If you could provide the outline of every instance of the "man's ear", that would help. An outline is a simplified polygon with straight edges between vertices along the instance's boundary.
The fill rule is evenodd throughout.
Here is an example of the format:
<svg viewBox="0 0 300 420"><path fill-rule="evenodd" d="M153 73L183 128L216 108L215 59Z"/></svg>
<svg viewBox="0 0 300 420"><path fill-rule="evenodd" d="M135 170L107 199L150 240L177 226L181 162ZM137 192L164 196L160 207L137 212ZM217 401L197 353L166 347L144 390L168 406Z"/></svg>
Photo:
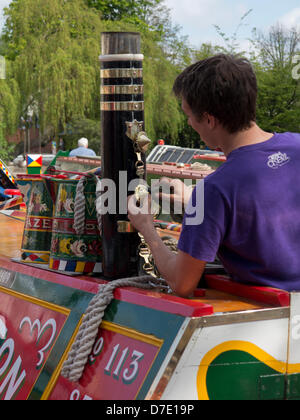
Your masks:
<svg viewBox="0 0 300 420"><path fill-rule="evenodd" d="M210 114L206 113L205 116L205 117L207 121L208 127L212 130L218 125L218 121L217 118Z"/></svg>

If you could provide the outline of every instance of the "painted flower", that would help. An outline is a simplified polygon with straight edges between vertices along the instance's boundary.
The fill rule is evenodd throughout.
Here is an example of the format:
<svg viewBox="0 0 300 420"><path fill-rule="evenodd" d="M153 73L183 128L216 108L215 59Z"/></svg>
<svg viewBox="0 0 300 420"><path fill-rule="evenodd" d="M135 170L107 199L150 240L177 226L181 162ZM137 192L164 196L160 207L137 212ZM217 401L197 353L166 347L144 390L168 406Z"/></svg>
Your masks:
<svg viewBox="0 0 300 420"><path fill-rule="evenodd" d="M77 241L76 241L72 244L70 246L71 251L78 257L82 258L84 257L86 252L87 252L87 245L82 241L84 240L79 240Z"/></svg>
<svg viewBox="0 0 300 420"><path fill-rule="evenodd" d="M93 240L93 241L89 243L88 248L89 252L93 255L101 255L102 253L102 247L100 242L96 240Z"/></svg>
<svg viewBox="0 0 300 420"><path fill-rule="evenodd" d="M66 254L70 254L71 240L72 239L62 239L60 242L59 246L60 252Z"/></svg>
<svg viewBox="0 0 300 420"><path fill-rule="evenodd" d="M73 213L74 211L74 200L70 198L68 198L64 203L64 207L67 212L69 213Z"/></svg>
<svg viewBox="0 0 300 420"><path fill-rule="evenodd" d="M40 206L40 211L41 213L46 212L49 210L46 204L45 203L41 203Z"/></svg>

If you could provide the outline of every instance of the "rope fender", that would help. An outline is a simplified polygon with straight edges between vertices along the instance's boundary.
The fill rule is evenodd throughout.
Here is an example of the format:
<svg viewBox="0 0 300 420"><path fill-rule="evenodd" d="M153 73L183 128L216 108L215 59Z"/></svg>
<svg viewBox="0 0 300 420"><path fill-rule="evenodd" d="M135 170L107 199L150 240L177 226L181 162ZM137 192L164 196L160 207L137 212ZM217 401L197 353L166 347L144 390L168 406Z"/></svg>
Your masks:
<svg viewBox="0 0 300 420"><path fill-rule="evenodd" d="M86 181L90 179L93 179L96 185L96 204L101 195L101 181L97 176L93 174L88 174L90 175L83 176L79 181L76 188L76 194L74 206L74 223L73 227L77 235L83 235L85 230L85 214L86 202L84 190ZM97 210L97 220L100 234L101 234L102 218L101 214Z"/></svg>
<svg viewBox="0 0 300 420"><path fill-rule="evenodd" d="M78 382L82 376L89 356L91 353L106 309L114 298L114 289L121 287L133 287L150 290L157 288L164 289L171 292L165 280L148 275L144 276L134 277L116 280L100 286L98 292L91 301L83 317L83 320L77 335L66 360L63 365L61 375L72 382ZM93 174L81 178L78 183L76 191L76 196L74 210L74 229L78 235L84 234L85 226L85 193L84 195L85 181L88 179L93 178L96 184L96 204L101 199L101 181ZM165 238L164 242L173 252L177 252L177 246L172 238ZM99 230L101 233L101 215L96 205Z"/></svg>
<svg viewBox="0 0 300 420"><path fill-rule="evenodd" d="M154 289L162 286L162 279L156 279L151 276L143 276L137 277L116 280L104 285L99 286L99 291L92 299L84 315L83 320L71 349L61 371L61 375L72 382L78 382L81 378L90 354L91 354L94 343L106 309L113 299L114 297L114 289L121 287L135 287L145 289Z"/></svg>

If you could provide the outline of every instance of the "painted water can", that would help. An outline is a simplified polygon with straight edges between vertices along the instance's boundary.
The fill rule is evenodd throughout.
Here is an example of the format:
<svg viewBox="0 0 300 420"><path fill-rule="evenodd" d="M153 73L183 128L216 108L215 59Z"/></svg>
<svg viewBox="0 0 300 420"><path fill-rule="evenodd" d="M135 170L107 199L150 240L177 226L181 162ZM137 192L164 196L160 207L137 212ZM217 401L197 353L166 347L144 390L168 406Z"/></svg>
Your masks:
<svg viewBox="0 0 300 420"><path fill-rule="evenodd" d="M74 226L75 210L75 204L78 190L79 180L61 180L53 179L53 183L56 185L53 189L56 201L54 217L50 258L49 268L55 270L72 273L102 273L102 244L96 210L96 176L83 179L83 214L84 222L82 231L78 233Z"/></svg>
<svg viewBox="0 0 300 420"><path fill-rule="evenodd" d="M49 264L50 248L52 232L53 214L53 201L46 185L46 180L43 176L37 175L27 175L23 174L17 176L17 184L23 196L24 201L27 207L27 211L21 250L22 251L21 258L22 262L34 264Z"/></svg>

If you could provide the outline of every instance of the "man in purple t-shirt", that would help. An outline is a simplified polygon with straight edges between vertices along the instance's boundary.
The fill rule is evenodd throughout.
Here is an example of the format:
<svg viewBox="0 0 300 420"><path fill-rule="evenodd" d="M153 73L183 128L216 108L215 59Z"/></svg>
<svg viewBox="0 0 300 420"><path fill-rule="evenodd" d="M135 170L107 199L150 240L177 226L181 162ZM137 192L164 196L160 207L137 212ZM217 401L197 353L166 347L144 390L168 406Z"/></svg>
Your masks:
<svg viewBox="0 0 300 420"><path fill-rule="evenodd" d="M181 296L189 296L197 286L207 263L215 260L217 254L226 270L235 281L248 284L270 286L288 290L300 290L300 192L298 188L300 177L300 135L288 133L280 134L267 133L259 128L255 122L256 114L257 82L252 66L244 59L221 54L199 62L187 68L175 81L174 92L182 101L182 108L188 118L188 122L199 134L210 149L221 149L228 159L217 171L206 178L204 185L204 217L199 224L189 223L189 216L185 215L182 231L178 246L179 252L177 256L171 253L164 245L154 229L152 216L143 214L143 208L138 212L134 206L133 201L129 199L129 219L144 236L152 251L157 267L172 289ZM188 191L178 182L178 187L174 194L174 199L183 199L180 194L185 193L184 199L194 206L200 206L199 198L200 183L195 189L191 198ZM164 179L165 184L171 180Z"/></svg>

